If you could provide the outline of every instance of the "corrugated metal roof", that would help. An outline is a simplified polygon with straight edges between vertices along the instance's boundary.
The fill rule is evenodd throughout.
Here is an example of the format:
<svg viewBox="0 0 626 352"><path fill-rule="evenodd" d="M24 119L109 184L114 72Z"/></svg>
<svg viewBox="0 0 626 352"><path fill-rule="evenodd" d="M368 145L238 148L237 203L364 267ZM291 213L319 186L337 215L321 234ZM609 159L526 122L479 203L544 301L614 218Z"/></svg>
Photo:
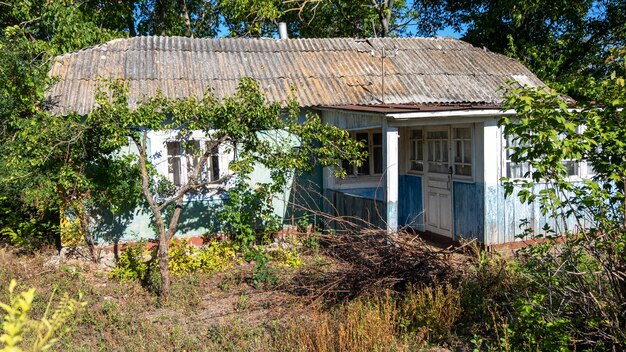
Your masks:
<svg viewBox="0 0 626 352"><path fill-rule="evenodd" d="M257 79L269 100L284 102L290 93L290 87L296 87L296 96L301 106L374 105L383 103L420 105L429 104L500 104L502 97L499 88L509 81L516 80L525 84L539 86L543 83L525 67L513 59L478 48L454 38L393 38L369 39L336 38L328 39L267 39L223 38L219 39L152 36L113 40L105 44L57 57L49 74L59 80L47 93L53 112L63 114L74 111L84 115L94 107L94 94L100 78L127 80L130 88L130 104L134 104L145 96L160 91L168 97L200 96L210 87L218 97L232 94L242 76ZM383 93L381 52L384 46L386 56L384 64L385 82Z"/></svg>

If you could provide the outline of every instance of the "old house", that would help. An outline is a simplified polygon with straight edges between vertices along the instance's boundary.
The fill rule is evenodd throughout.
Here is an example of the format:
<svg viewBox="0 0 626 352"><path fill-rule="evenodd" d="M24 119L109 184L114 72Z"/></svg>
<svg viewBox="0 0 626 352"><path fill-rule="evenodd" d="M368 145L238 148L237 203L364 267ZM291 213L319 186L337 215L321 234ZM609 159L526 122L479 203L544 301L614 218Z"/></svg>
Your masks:
<svg viewBox="0 0 626 352"><path fill-rule="evenodd" d="M515 111L501 111L502 88L508 81L531 86L541 86L542 82L519 62L452 38L316 39L204 39L173 37L137 37L117 40L58 57L50 73L60 79L49 92L56 114L72 111L84 114L92 110L98 77L123 78L129 82L131 103L159 90L169 97L199 96L210 87L218 97L233 92L240 78L251 77L259 81L268 99L284 102L293 86L302 110L318 112L326 122L348 130L356 139L365 141L369 157L362 166L344 165L349 175L337 180L329 169L317 181L340 214L358 216L393 231L406 226L450 239L475 238L488 245L513 242L521 219L526 218L538 227L545 221L536 207L522 206L514 197L505 199L500 177L521 177L526 165L513 164L507 158L506 144L497 122L500 117ZM164 135L152 134L152 152L162 158L179 158L179 149ZM146 231L148 218L139 216L127 223L126 233ZM210 163L216 176L227 167L229 156L218 152ZM176 177L166 159L154 159L159 171L176 183ZM573 166L572 177L584 176L585 169ZM285 202L275 204L278 214L285 215ZM202 229L187 229L183 234L198 234Z"/></svg>

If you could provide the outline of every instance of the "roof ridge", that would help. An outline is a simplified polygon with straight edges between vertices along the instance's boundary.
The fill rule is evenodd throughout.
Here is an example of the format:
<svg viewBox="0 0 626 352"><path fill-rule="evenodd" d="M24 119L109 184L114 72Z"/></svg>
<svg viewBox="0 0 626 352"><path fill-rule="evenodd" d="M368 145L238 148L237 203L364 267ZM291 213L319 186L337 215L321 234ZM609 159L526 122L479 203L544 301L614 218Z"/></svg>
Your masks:
<svg viewBox="0 0 626 352"><path fill-rule="evenodd" d="M66 53L57 56L56 59L63 59L69 56L87 51L110 47L121 42L132 42L150 39L165 40L187 41L191 42L196 41L211 41L215 42L222 41L238 41L242 42L247 41L270 42L275 43L300 42L309 41L324 42L322 41L332 42L351 41L356 43L365 42L370 40L383 41L431 41L452 42L463 45L463 48L454 49L450 48L445 49L441 48L424 48L420 50L467 50L472 48L481 50L468 43L456 38L444 36L422 37L383 37L385 38L347 37L317 38L293 38L283 39L264 37L199 37L173 36L151 35L142 35L140 36L115 38L109 41ZM338 50L324 50L323 48L318 50L302 50L305 51L340 51ZM153 50L165 50L158 48L153 48ZM411 49L397 49L400 50L413 50ZM248 52L256 52L253 49ZM181 49L171 49L170 51ZM194 50L184 50L188 52Z"/></svg>

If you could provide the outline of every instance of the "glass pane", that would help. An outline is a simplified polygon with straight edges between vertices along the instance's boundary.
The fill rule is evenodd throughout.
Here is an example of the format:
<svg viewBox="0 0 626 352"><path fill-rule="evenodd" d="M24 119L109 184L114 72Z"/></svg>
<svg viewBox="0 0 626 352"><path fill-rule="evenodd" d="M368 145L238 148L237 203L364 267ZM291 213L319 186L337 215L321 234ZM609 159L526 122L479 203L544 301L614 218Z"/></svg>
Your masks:
<svg viewBox="0 0 626 352"><path fill-rule="evenodd" d="M413 161L411 164L411 170L418 171L423 171L423 163L421 162Z"/></svg>
<svg viewBox="0 0 626 352"><path fill-rule="evenodd" d="M356 140L364 143L366 147L369 145L369 138L368 140L369 134L367 133L357 133L356 136Z"/></svg>
<svg viewBox="0 0 626 352"><path fill-rule="evenodd" d="M167 142L167 153L172 156L175 155L180 155L180 143L175 141L171 141L173 142Z"/></svg>
<svg viewBox="0 0 626 352"><path fill-rule="evenodd" d="M455 165L455 174L459 175L470 176L471 176L471 166L467 165Z"/></svg>
<svg viewBox="0 0 626 352"><path fill-rule="evenodd" d="M414 129L415 130L411 130L411 139L422 139L422 130Z"/></svg>
<svg viewBox="0 0 626 352"><path fill-rule="evenodd" d="M471 140L467 141L464 141L463 144L463 149L464 153L463 158L463 162L466 163L471 164L472 162L472 155Z"/></svg>
<svg viewBox="0 0 626 352"><path fill-rule="evenodd" d="M457 139L471 139L471 129L469 128L455 128L454 131L455 131L454 138Z"/></svg>
<svg viewBox="0 0 626 352"><path fill-rule="evenodd" d="M362 166L358 167L357 172L358 175L368 175L370 174L370 170L369 155L364 162Z"/></svg>
<svg viewBox="0 0 626 352"><path fill-rule="evenodd" d="M567 170L567 174L570 176L574 176L578 175L578 163L574 161L564 161L563 163L565 166Z"/></svg>
<svg viewBox="0 0 626 352"><path fill-rule="evenodd" d="M429 172L438 173L447 173L448 171L448 166L444 164L438 163L429 163Z"/></svg>
<svg viewBox="0 0 626 352"><path fill-rule="evenodd" d="M441 160L442 162L446 162L446 164L449 160L448 151L448 146L446 141L440 141L442 153Z"/></svg>
<svg viewBox="0 0 626 352"><path fill-rule="evenodd" d="M376 145L382 145L382 133L373 133L372 135L373 143L371 144Z"/></svg>
<svg viewBox="0 0 626 352"><path fill-rule="evenodd" d="M455 154L454 161L457 162L463 162L463 142L461 141L456 141L455 144Z"/></svg>
<svg viewBox="0 0 626 352"><path fill-rule="evenodd" d="M373 149L373 153L374 173L377 174L381 174L383 171L383 160L382 147L374 147Z"/></svg>
<svg viewBox="0 0 626 352"><path fill-rule="evenodd" d="M219 172L220 174L219 167L219 157L217 153L216 153L211 156L211 181L215 181L219 179L220 177Z"/></svg>
<svg viewBox="0 0 626 352"><path fill-rule="evenodd" d="M352 164L347 160L342 160L342 167L346 172L347 176L354 175L354 168Z"/></svg>

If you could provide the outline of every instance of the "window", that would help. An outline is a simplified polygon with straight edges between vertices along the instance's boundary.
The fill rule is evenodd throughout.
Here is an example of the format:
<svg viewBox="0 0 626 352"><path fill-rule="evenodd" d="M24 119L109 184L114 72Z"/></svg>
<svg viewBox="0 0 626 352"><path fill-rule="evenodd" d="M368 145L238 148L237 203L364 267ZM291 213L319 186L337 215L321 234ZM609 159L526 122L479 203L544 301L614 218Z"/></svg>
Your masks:
<svg viewBox="0 0 626 352"><path fill-rule="evenodd" d="M506 136L506 156L505 160L506 168L506 177L511 178L520 178L529 177L531 172L532 172L532 168L529 162L515 163L511 161L511 156L514 152L509 148L520 146L519 142L513 140L513 136L508 135L510 136Z"/></svg>
<svg viewBox="0 0 626 352"><path fill-rule="evenodd" d="M199 140L192 140L183 142L177 141L167 141L168 179L176 186L180 186L187 182L187 178L193 171L200 161L202 155L209 146L208 142L203 143ZM218 146L213 146L211 155L207 160L199 176L199 182L205 182L215 181L219 179L219 161Z"/></svg>
<svg viewBox="0 0 626 352"><path fill-rule="evenodd" d="M455 175L469 177L473 177L473 130L471 126L465 127L440 127L436 129L426 128L414 128L409 130L409 137L408 167L409 171L446 174L450 172Z"/></svg>
<svg viewBox="0 0 626 352"><path fill-rule="evenodd" d="M415 171L424 172L424 148L423 131L420 129L412 129L410 132L410 164L409 166L410 170Z"/></svg>
<svg viewBox="0 0 626 352"><path fill-rule="evenodd" d="M533 171L533 168L530 162L526 161L516 163L511 161L511 156L514 152L509 148L520 147L519 141L513 141L514 136L506 136L506 156L505 160L506 170L506 177L511 178L530 178ZM566 168L568 176L572 177L576 177L580 175L580 164L573 160L563 160L562 163Z"/></svg>
<svg viewBox="0 0 626 352"><path fill-rule="evenodd" d="M364 143L364 151L367 151L368 156L363 162L361 166L357 167L345 160L342 162L342 166L346 171L348 175L356 176L377 175L383 173L383 155L382 132L364 131L362 132L354 132L350 134L352 138Z"/></svg>
<svg viewBox="0 0 626 352"><path fill-rule="evenodd" d="M427 164L429 172L438 173L447 173L449 168L448 135L448 130L439 130L437 131L427 131L426 134L427 156Z"/></svg>
<svg viewBox="0 0 626 352"><path fill-rule="evenodd" d="M454 161L454 175L472 176L472 132L471 128L468 127L464 128L453 128Z"/></svg>

